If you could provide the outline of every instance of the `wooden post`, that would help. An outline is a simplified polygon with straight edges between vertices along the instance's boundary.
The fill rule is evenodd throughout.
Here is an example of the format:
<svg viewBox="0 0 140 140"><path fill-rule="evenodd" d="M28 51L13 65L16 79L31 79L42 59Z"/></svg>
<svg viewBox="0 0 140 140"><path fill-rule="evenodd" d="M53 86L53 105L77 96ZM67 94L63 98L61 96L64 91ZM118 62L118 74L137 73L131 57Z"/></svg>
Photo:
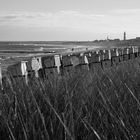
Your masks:
<svg viewBox="0 0 140 140"><path fill-rule="evenodd" d="M109 50L104 50L104 61L100 62L103 64L101 64L103 69L106 69L111 67L111 51Z"/></svg>
<svg viewBox="0 0 140 140"><path fill-rule="evenodd" d="M138 47L137 46L133 46L133 50L134 50L135 57L138 57Z"/></svg>
<svg viewBox="0 0 140 140"><path fill-rule="evenodd" d="M131 46L129 49L129 57L130 59L134 59L135 57L134 50Z"/></svg>
<svg viewBox="0 0 140 140"><path fill-rule="evenodd" d="M117 66L119 63L119 52L117 48L113 48L115 49L111 49L111 60L112 66Z"/></svg>
<svg viewBox="0 0 140 140"><path fill-rule="evenodd" d="M128 48L124 48L123 51L123 61L127 61L129 58L129 49Z"/></svg>
<svg viewBox="0 0 140 140"><path fill-rule="evenodd" d="M62 75L68 75L72 73L73 73L74 69L73 64L72 64L70 56L66 55L65 55L63 56L62 57L62 61L61 59L62 64L61 69Z"/></svg>

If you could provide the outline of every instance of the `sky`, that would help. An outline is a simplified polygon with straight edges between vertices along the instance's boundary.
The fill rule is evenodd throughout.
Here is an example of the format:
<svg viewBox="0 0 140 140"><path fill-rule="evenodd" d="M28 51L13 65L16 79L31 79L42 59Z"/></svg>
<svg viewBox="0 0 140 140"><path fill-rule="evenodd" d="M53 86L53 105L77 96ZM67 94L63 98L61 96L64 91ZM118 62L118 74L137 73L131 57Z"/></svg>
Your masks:
<svg viewBox="0 0 140 140"><path fill-rule="evenodd" d="M0 0L0 41L73 41L90 41L98 39L106 39L108 35L110 39L118 38L123 40L123 32L125 31L127 35L127 38L135 38L136 36L140 36L140 0Z"/></svg>

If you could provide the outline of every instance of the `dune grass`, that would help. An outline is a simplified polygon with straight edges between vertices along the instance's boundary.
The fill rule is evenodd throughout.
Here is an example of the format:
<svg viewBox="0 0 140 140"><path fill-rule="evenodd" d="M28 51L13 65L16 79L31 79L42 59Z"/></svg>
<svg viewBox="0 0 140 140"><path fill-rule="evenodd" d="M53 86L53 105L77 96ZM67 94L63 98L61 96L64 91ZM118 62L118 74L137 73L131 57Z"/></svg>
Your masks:
<svg viewBox="0 0 140 140"><path fill-rule="evenodd" d="M51 80L46 79L43 81L40 79L33 79L30 81L28 86L21 80L12 82L7 79L4 84L4 92L0 92L0 139L9 140L27 140L31 139L38 140L93 140L119 140L140 139L140 93L139 95L140 88L140 73L139 58L133 61L124 62L116 67L112 67L103 71L102 69L95 72L89 71L82 71L61 77L56 77Z"/></svg>

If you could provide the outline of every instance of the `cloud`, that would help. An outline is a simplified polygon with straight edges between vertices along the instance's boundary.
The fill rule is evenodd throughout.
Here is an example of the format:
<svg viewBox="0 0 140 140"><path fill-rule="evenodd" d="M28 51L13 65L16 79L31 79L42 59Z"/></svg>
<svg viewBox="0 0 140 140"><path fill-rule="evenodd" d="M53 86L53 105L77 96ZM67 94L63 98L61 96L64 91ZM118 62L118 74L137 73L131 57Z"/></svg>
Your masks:
<svg viewBox="0 0 140 140"><path fill-rule="evenodd" d="M42 27L57 28L61 27L68 28L73 28L77 29L81 27L85 27L91 25L94 21L95 23L102 18L104 18L104 15L85 14L84 14L77 11L61 11L59 12L53 13L49 13L31 12L17 12L10 14L11 13L0 14L0 21L3 21L0 25L3 24L11 26L15 26L30 27Z"/></svg>
<svg viewBox="0 0 140 140"><path fill-rule="evenodd" d="M73 31L89 33L115 33L113 34L118 33L125 31L132 33L138 33L138 29L140 28L140 9L118 9L111 11L107 14L103 15L99 14L87 13L82 13L78 11L67 11L49 12L29 12L19 11L10 13L6 12L0 13L0 26L15 27L25 28L29 28L35 30L45 30L43 31L51 30L56 31L54 30Z"/></svg>
<svg viewBox="0 0 140 140"><path fill-rule="evenodd" d="M112 10L113 13L120 14L134 14L132 15L137 14L135 15L139 14L140 14L140 9L115 9L117 10Z"/></svg>

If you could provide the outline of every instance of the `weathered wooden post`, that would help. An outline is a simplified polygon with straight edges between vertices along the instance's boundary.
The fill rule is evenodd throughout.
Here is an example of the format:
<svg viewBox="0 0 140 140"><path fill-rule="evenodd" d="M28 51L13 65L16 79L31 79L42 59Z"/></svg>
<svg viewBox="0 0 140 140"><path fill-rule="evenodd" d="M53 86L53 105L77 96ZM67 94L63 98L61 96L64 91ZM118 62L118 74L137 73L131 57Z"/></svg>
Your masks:
<svg viewBox="0 0 140 140"><path fill-rule="evenodd" d="M54 55L55 65L57 67L57 71L59 75L60 74L60 70L61 64L60 55Z"/></svg>
<svg viewBox="0 0 140 140"><path fill-rule="evenodd" d="M28 76L27 65L27 61L21 61L21 68L22 76L25 77L25 82L28 86Z"/></svg>
<svg viewBox="0 0 140 140"><path fill-rule="evenodd" d="M138 46L133 46L133 51L136 59L137 56L138 58Z"/></svg>
<svg viewBox="0 0 140 140"><path fill-rule="evenodd" d="M27 61L27 67L28 75L31 73L29 72L33 72L31 64L32 58L29 58Z"/></svg>
<svg viewBox="0 0 140 140"><path fill-rule="evenodd" d="M70 57L71 63L73 67L73 73L71 71L71 75L72 74L81 72L80 61L79 57L80 59L80 53L74 53L76 54L71 54Z"/></svg>
<svg viewBox="0 0 140 140"><path fill-rule="evenodd" d="M118 55L119 59L119 62L123 62L123 49L121 48L116 48L118 49L118 53L119 57Z"/></svg>
<svg viewBox="0 0 140 140"><path fill-rule="evenodd" d="M102 63L102 68L104 69L112 67L111 66L111 51L109 50L103 50L104 54L104 60L100 63Z"/></svg>
<svg viewBox="0 0 140 140"><path fill-rule="evenodd" d="M118 48L113 48L115 49L111 49L111 58L112 66L117 66L118 65L120 61L119 60L119 55Z"/></svg>
<svg viewBox="0 0 140 140"><path fill-rule="evenodd" d="M52 80L58 76L58 69L56 65L55 64L55 59L53 55L49 56L45 56L41 58L42 62L42 66L45 76L45 78Z"/></svg>
<svg viewBox="0 0 140 140"><path fill-rule="evenodd" d="M101 69L100 53L99 55L98 51L95 51L93 52L89 52L87 56L86 54L89 64L89 70L90 68L93 72L97 71L96 72Z"/></svg>
<svg viewBox="0 0 140 140"><path fill-rule="evenodd" d="M129 57L130 59L134 59L135 57L134 51L133 47L130 47L129 50Z"/></svg>
<svg viewBox="0 0 140 140"><path fill-rule="evenodd" d="M104 50L99 50L98 52L100 59L100 61L103 61L104 59Z"/></svg>
<svg viewBox="0 0 140 140"><path fill-rule="evenodd" d="M125 61L129 60L129 49L128 48L124 48L123 51L123 61Z"/></svg>
<svg viewBox="0 0 140 140"><path fill-rule="evenodd" d="M7 68L8 73L10 76L12 81L16 83L17 84L21 84L22 82L26 82L24 83L28 84L28 77L27 64L26 66L27 61L22 61L17 63L13 65L12 65Z"/></svg>
<svg viewBox="0 0 140 140"><path fill-rule="evenodd" d="M138 46L138 57L140 57L140 46Z"/></svg>
<svg viewBox="0 0 140 140"><path fill-rule="evenodd" d="M2 83L3 78L2 71L2 66L0 61L0 89L3 90L3 81Z"/></svg>
<svg viewBox="0 0 140 140"><path fill-rule="evenodd" d="M77 68L79 72L83 72L89 70L88 60L86 55L83 53L79 53L76 55L79 61L79 65L77 65L77 67L75 68Z"/></svg>
<svg viewBox="0 0 140 140"><path fill-rule="evenodd" d="M74 72L74 68L71 60L71 56L69 55L63 55L61 59L62 67L61 65L62 74L64 75L68 75Z"/></svg>
<svg viewBox="0 0 140 140"><path fill-rule="evenodd" d="M31 69L33 72L35 77L38 78L39 78L40 74L39 76L39 70L42 69L42 62L41 57L34 57L32 58L31 59Z"/></svg>

